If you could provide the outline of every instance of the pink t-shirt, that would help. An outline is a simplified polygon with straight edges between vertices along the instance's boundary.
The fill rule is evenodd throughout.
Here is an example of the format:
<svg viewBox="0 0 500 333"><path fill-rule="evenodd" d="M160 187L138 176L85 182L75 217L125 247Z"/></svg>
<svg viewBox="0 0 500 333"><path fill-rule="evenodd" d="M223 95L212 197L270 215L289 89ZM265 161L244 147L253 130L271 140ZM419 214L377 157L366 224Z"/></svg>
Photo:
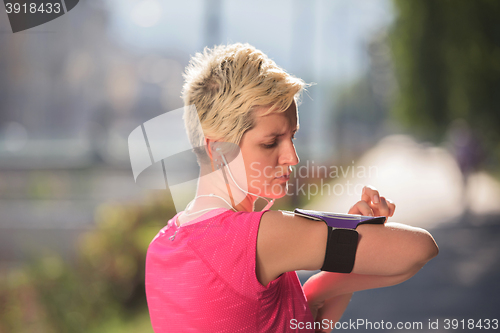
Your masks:
<svg viewBox="0 0 500 333"><path fill-rule="evenodd" d="M301 322L305 323L314 321L296 273L288 272L281 275L266 286L261 285L256 276L256 244L258 229L263 212L236 212L221 208L209 212L190 222L178 227L176 223L178 214L160 231L150 244L146 259L146 293L151 321L155 333L174 332L199 332L203 333L216 332L315 332L312 330L291 329Z"/></svg>

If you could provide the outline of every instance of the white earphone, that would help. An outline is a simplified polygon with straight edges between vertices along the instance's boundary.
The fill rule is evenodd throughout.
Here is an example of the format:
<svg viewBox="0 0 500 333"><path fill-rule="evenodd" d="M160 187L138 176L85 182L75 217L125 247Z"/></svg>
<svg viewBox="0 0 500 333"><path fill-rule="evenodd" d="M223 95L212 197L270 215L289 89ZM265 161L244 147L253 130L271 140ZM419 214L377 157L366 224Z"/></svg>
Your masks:
<svg viewBox="0 0 500 333"><path fill-rule="evenodd" d="M242 189L235 180L232 174L226 159L225 160L225 156L219 151L221 150L220 148L216 148L216 151L218 151L222 158L224 163L228 170L228 172L232 180L237 187L243 192L247 194L252 195L256 197L261 198L267 201L267 205L261 210L263 211L269 209L274 203L274 199L269 200L266 198L253 193L247 191Z"/></svg>

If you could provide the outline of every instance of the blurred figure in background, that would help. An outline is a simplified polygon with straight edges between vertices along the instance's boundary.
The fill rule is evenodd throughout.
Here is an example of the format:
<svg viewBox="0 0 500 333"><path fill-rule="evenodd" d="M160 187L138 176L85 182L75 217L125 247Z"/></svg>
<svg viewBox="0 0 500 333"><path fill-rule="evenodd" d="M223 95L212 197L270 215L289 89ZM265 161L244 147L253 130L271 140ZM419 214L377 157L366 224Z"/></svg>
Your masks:
<svg viewBox="0 0 500 333"><path fill-rule="evenodd" d="M484 155L481 143L478 136L472 130L469 125L465 120L460 118L452 122L449 127L448 134L451 152L456 160L462 174L463 185L462 198L462 204L464 208L464 212L462 217L462 221L467 221L470 214L470 203L468 197L468 188L469 178L472 173L477 172L483 161Z"/></svg>

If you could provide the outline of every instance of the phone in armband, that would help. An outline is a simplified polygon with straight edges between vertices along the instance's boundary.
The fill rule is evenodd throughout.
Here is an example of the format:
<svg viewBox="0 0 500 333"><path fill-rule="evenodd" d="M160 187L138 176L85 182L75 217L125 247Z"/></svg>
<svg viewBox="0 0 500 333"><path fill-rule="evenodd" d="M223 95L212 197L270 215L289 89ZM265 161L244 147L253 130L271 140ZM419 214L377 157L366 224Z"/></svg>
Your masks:
<svg viewBox="0 0 500 333"><path fill-rule="evenodd" d="M386 216L381 216L375 217L359 215L351 214L345 214L329 212L318 211L301 209L295 209L294 212L297 215L307 218L315 220L323 221L329 226L334 228L351 229L356 229L358 225L363 224L383 224L386 220Z"/></svg>
<svg viewBox="0 0 500 333"><path fill-rule="evenodd" d="M294 213L299 216L313 220L322 221L326 223L328 227L328 236L325 255L325 259L321 270L338 273L351 273L353 269L354 265L359 235L356 229L359 224L383 224L386 220L385 216L374 217L351 214L346 214L327 212L299 209L295 209Z"/></svg>

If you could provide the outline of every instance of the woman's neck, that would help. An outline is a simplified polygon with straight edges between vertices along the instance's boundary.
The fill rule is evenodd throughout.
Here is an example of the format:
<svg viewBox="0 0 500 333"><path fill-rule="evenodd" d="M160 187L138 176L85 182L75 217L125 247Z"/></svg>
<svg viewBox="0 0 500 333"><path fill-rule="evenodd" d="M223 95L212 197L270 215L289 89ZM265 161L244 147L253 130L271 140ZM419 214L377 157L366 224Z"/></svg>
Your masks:
<svg viewBox="0 0 500 333"><path fill-rule="evenodd" d="M204 209L211 207L216 207L233 208L237 211L253 212L256 197L248 194L244 194L241 190L237 189L238 194L233 188L235 187L231 186L231 195L229 194L226 186L216 182L205 182L200 180L195 198L190 210L193 211Z"/></svg>
<svg viewBox="0 0 500 333"><path fill-rule="evenodd" d="M197 218L203 214L213 209L220 208L233 209L237 211L253 212L256 197L245 193L235 185L233 181L229 180L229 186L227 186L222 173L219 169L218 171L206 174L199 177L196 194L192 202L186 208L183 214L179 215L179 223L182 224L188 222Z"/></svg>

